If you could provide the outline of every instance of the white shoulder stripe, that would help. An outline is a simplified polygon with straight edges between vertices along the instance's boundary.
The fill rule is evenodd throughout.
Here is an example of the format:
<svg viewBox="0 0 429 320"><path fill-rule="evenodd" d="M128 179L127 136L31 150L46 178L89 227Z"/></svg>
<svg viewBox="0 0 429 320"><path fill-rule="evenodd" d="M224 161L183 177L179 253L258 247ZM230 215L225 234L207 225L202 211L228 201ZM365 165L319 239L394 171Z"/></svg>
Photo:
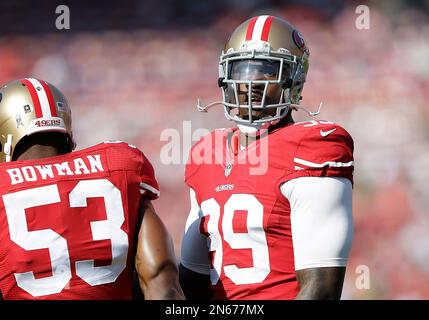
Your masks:
<svg viewBox="0 0 429 320"><path fill-rule="evenodd" d="M157 195L158 196L160 196L160 191L153 187L147 184L142 182L141 184L140 182L140 187L149 191ZM145 190L140 190L141 192Z"/></svg>
<svg viewBox="0 0 429 320"><path fill-rule="evenodd" d="M312 162L302 159L298 158L294 158L294 162L298 164L304 165L310 167L317 168L321 168L326 166L335 167L349 167L354 166L354 161L346 162L348 163L341 162L337 162L329 161L322 163L316 163Z"/></svg>
<svg viewBox="0 0 429 320"><path fill-rule="evenodd" d="M38 96L40 102L42 114L43 117L52 117L48 99L47 95L41 83L37 80L33 78L27 78L28 81L30 81L34 88Z"/></svg>

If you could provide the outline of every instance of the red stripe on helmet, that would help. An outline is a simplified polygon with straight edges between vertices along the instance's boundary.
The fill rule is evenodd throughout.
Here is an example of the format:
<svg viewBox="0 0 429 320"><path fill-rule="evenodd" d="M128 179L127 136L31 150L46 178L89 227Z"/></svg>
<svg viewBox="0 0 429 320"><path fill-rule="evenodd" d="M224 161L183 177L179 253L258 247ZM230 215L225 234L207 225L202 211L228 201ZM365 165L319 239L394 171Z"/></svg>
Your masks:
<svg viewBox="0 0 429 320"><path fill-rule="evenodd" d="M251 40L252 40L252 37L255 25L258 18L259 17L255 17L251 19L248 26L246 34L246 41Z"/></svg>
<svg viewBox="0 0 429 320"><path fill-rule="evenodd" d="M41 80L38 80L41 84L45 92L48 99L51 115L53 117L57 117L57 112L54 99L51 91L48 85L45 81Z"/></svg>
<svg viewBox="0 0 429 320"><path fill-rule="evenodd" d="M39 118L43 116L40 101L37 92L33 85L30 81L26 79L22 79L21 82L23 84L26 86L31 96L32 101L35 112L36 118Z"/></svg>
<svg viewBox="0 0 429 320"><path fill-rule="evenodd" d="M273 16L268 16L264 24L261 36L261 40L264 41L268 41L269 32L271 27L272 22L274 18Z"/></svg>

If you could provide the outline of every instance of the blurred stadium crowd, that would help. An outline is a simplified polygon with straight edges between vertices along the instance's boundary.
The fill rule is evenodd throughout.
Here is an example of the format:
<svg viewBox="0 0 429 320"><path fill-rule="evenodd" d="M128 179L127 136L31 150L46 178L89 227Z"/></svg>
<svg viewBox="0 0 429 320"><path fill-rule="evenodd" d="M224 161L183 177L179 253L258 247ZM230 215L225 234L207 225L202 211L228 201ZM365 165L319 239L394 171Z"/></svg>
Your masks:
<svg viewBox="0 0 429 320"><path fill-rule="evenodd" d="M357 2L333 1L300 1L306 5L299 5L294 1L236 1L214 1L205 5L200 1L175 1L172 5L159 1L131 1L126 6L116 2L110 7L82 11L83 0L69 5L71 14L71 30L59 31L54 28L55 5L49 1L31 13L24 12L19 24L11 16L23 2L16 1L1 5L0 24L0 84L16 78L32 76L47 80L62 89L68 98L74 113L74 131L79 149L110 139L123 140L136 145L144 151L155 167L161 187L161 198L154 203L173 236L177 254L180 254L180 243L189 207L187 189L183 181L184 165L163 163L160 159L160 151L168 142L159 140L163 129L172 128L183 134L183 121L191 121L192 129L232 126L224 118L222 108L210 110L208 114L197 113L195 106L198 97L209 102L222 98L217 83L219 54L229 34L237 25L251 16L262 13L278 15L291 21L300 29L310 48L310 69L302 104L315 107L323 100L325 106L318 118L332 120L346 127L355 139L355 170L354 203L355 237L343 294L344 299L429 299L429 30L428 1L412 6L412 1L375 1L367 3L370 9L370 30L358 30L355 26ZM355 272L359 265L368 266L370 273L370 288L360 289L355 285L360 273ZM186 160L187 147L181 140L181 155ZM308 119L302 112L295 112L296 121Z"/></svg>

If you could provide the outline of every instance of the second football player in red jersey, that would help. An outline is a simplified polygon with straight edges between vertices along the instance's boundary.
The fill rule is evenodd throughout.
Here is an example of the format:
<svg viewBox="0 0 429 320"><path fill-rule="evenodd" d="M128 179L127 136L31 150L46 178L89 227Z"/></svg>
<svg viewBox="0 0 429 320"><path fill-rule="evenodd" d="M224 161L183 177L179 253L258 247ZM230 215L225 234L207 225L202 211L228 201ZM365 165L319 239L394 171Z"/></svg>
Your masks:
<svg viewBox="0 0 429 320"><path fill-rule="evenodd" d="M299 31L285 20L271 16L258 16L244 22L233 32L221 55L219 84L223 93L223 104L226 117L236 123L237 128L216 130L202 139L192 148L186 169L185 180L191 189L191 208L182 245L180 276L183 289L188 298L242 299L339 299L341 295L346 266L353 235L352 206L353 156L353 140L343 128L329 121L313 121L294 123L291 110L302 108L299 104L308 68L309 51ZM218 103L198 108L203 111Z"/></svg>
<svg viewBox="0 0 429 320"><path fill-rule="evenodd" d="M124 143L104 143L72 153L75 145L71 128L71 113L66 99L58 89L44 81L29 78L11 82L0 89L0 140L1 144L0 167L0 288L3 299L130 299L132 295L132 272L136 269L146 299L180 299L184 297L179 285L173 245L169 235L150 202L160 195L153 168L142 152L135 147Z"/></svg>

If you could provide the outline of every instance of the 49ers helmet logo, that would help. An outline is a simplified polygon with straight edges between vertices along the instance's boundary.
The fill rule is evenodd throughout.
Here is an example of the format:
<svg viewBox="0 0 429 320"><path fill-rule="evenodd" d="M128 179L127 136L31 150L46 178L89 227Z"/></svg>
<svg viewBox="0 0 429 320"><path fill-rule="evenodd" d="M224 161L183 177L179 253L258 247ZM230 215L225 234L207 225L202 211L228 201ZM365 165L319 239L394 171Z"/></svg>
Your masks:
<svg viewBox="0 0 429 320"><path fill-rule="evenodd" d="M295 44L300 50L305 52L307 49L306 50L306 45L304 39L299 31L295 29L292 34L292 38Z"/></svg>

